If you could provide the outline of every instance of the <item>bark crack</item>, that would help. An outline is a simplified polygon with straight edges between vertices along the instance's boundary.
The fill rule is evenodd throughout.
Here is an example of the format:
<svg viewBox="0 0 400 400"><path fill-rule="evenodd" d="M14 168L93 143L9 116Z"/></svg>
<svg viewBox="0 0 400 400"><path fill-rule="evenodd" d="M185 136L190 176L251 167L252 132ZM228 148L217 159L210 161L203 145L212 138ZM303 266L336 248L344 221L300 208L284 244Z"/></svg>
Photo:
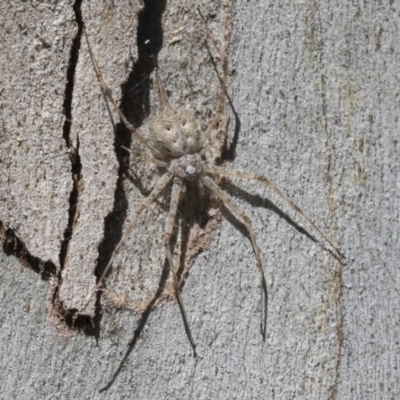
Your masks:
<svg viewBox="0 0 400 400"><path fill-rule="evenodd" d="M0 240L2 243L3 250L6 255L16 257L23 266L28 268L41 275L42 279L49 280L53 276L57 275L57 268L55 264L49 261L44 261L37 257L34 257L27 249L25 244L18 238L13 229L4 227L6 226L0 221Z"/></svg>
<svg viewBox="0 0 400 400"><path fill-rule="evenodd" d="M64 268L66 256L67 256L68 246L72 234L79 198L79 184L81 177L81 169L82 167L79 152L79 138L77 138L76 146L73 145L71 140L72 114L72 105L76 67L78 62L82 35L84 26L81 14L81 8L82 0L76 0L73 6L74 11L78 28L76 35L72 42L70 54L69 65L67 71L67 81L65 90L63 107L65 118L63 129L63 137L69 152L72 171L73 187L70 194L69 205L70 203L69 212L68 225L64 232L64 239L61 245L60 255L59 255L61 270Z"/></svg>
<svg viewBox="0 0 400 400"><path fill-rule="evenodd" d="M333 220L336 210L336 204L333 195L334 191L332 174L333 150L330 140L328 128L328 122L326 76L323 71L324 67L324 42L322 36L322 22L319 2L315 1L314 5L319 27L319 33L320 37L318 42L319 52L319 63L321 66L321 100L322 102L323 130L326 136L326 144L328 155L328 163L326 172L326 176L328 185L328 206ZM336 399L338 387L340 379L340 367L341 363L344 338L344 321L343 298L343 273L342 264L339 260L333 276L333 283L335 296L335 300L337 308L337 319L338 319L336 332L337 334L337 349L334 381L331 389L329 393L329 399L332 400ZM337 225L334 223L334 231L337 231Z"/></svg>
<svg viewBox="0 0 400 400"><path fill-rule="evenodd" d="M120 100L120 108L133 126L140 127L151 112L150 97L151 84L149 76L157 66L157 56L162 47L163 43L162 16L165 10L166 0L144 0L144 5L138 15L137 40L138 58L134 63L130 74L127 80L122 86L122 96ZM114 147L119 166L118 177L114 199L114 209L105 219L104 230L104 238L99 247L99 258L95 273L97 277L101 276L115 247L122 237L123 224L126 218L128 210L128 204L124 187L124 178L129 175L128 154L122 147L131 148L132 135L123 123L118 123L115 128L115 136ZM140 178L137 184L141 188Z"/></svg>

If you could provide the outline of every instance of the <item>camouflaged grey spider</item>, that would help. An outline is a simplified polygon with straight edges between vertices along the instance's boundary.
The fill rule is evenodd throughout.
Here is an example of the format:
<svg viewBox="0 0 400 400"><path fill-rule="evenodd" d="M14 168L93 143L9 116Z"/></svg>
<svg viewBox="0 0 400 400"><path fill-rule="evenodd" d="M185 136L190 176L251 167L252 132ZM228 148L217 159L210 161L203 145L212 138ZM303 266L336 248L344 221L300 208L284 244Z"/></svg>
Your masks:
<svg viewBox="0 0 400 400"><path fill-rule="evenodd" d="M180 196L186 181L192 181L207 188L223 202L245 225L249 233L260 277L261 299L261 330L264 340L266 329L266 299L267 290L265 277L263 272L260 254L251 222L241 209L237 207L227 195L214 181L211 176L215 175L247 179L260 182L269 188L281 197L315 229L332 247L340 258L342 257L338 249L297 205L267 178L249 173L237 171L233 171L209 164L206 160L205 155L211 148L211 133L220 121L224 112L227 75L227 58L219 49L211 33L206 25L207 34L219 54L222 61L222 76L219 103L214 117L204 132L200 132L196 119L189 111L174 109L170 103L162 82L156 72L156 76L159 98L159 106L157 115L150 127L150 138L130 124L121 111L113 98L91 49L86 32L85 33L91 58L103 91L125 125L136 138L147 147L153 157L151 161L166 170L149 195L139 206L132 217L132 221L116 247L96 286L97 291L100 287L103 279L109 270L117 254L132 231L137 222L140 215L157 197L166 186L172 181L172 192L169 211L165 233L165 249L170 269L173 279L175 293L182 315L185 327L195 355L195 345L186 315L180 292L180 284L172 256L170 244Z"/></svg>

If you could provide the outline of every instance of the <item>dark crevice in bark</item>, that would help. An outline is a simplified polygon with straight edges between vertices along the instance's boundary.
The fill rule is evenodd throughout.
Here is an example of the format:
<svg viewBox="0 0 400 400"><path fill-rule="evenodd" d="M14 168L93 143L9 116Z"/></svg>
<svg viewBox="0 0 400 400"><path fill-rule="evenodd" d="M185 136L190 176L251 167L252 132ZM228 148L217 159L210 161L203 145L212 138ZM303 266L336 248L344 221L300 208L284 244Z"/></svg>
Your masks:
<svg viewBox="0 0 400 400"><path fill-rule="evenodd" d="M82 33L83 31L83 21L81 15L81 6L82 0L77 0L73 6L78 27L77 33L72 43L67 74L67 81L64 96L63 111L65 116L65 120L63 128L63 137L70 152L70 156L73 182L74 182L69 201L70 206L69 211L68 225L64 233L64 238L62 242L59 257L60 265L60 269L53 263L49 261L45 261L31 255L26 246L17 236L13 230L4 226L0 220L0 239L5 254L16 256L23 266L27 267L40 274L43 280L48 280L52 278L56 278L55 282L61 280L61 270L63 269L67 253L68 244L70 239L75 218L79 194L79 184L81 169L81 164L79 154L79 140L77 140L76 147L71 141L70 134L72 122L72 103L74 84L75 71L78 60ZM81 325L81 321L73 321L71 315L62 310L62 307L58 298L58 287L54 289L53 306L56 309L55 314L69 326L76 326ZM85 328L87 324L86 321L82 321Z"/></svg>
<svg viewBox="0 0 400 400"><path fill-rule="evenodd" d="M61 246L60 257L61 270L63 268L67 254L68 243L72 235L73 226L76 215L79 193L79 183L81 176L81 163L79 153L79 140L78 138L75 147L71 140L70 134L72 125L72 105L75 75L81 44L81 39L84 26L81 14L81 6L82 0L77 0L73 6L78 27L78 30L71 47L69 65L67 71L67 82L65 90L64 102L63 107L65 118L63 129L63 137L70 152L70 156L73 184L73 188L70 195L69 204L70 203L68 225L64 233L64 239Z"/></svg>
<svg viewBox="0 0 400 400"><path fill-rule="evenodd" d="M65 122L63 128L63 137L70 151L70 155L72 167L72 174L74 182L74 187L70 196L70 206L68 226L64 233L64 239L62 243L59 258L60 260L61 270L65 261L67 247L69 238L71 234L78 196L78 187L77 182L79 179L81 166L79 156L79 142L76 148L71 147L70 133L72 116L72 98L74 83L74 76L79 54L81 36L83 29L83 23L80 11L82 0L77 0L73 6L78 26L78 31L73 41L71 49L69 64L67 71L67 83L64 95L64 99L63 108L65 116ZM12 229L5 227L0 221L0 238L5 254L17 257L22 264L36 272L41 274L42 278L48 280L51 276L55 276L59 277L60 272L55 264L49 261L44 261L31 255L27 249L24 243L20 240Z"/></svg>
<svg viewBox="0 0 400 400"><path fill-rule="evenodd" d="M2 243L3 250L6 255L11 255L15 257L20 261L23 266L28 268L41 275L42 279L48 280L57 273L57 267L53 263L49 261L45 262L38 258L31 255L27 249L25 245L17 236L13 230L4 226L0 220L0 240Z"/></svg>
<svg viewBox="0 0 400 400"><path fill-rule="evenodd" d="M162 16L166 6L166 1L154 0L146 0L138 16L137 40L138 58L134 63L130 74L127 80L122 86L122 96L120 100L120 109L134 127L140 127L150 114L150 97L151 83L149 77L157 66L157 56L162 47L163 43ZM124 187L124 178L129 175L129 155L121 146L131 148L132 135L123 123L118 123L115 128L115 136L114 147L119 165L118 178L114 199L114 210L105 218L104 238L99 247L99 257L96 272L97 277L101 276L115 248L122 236L123 224L127 217L128 203Z"/></svg>
<svg viewBox="0 0 400 400"><path fill-rule="evenodd" d="M73 228L76 222L80 191L81 172L82 166L79 153L79 137L76 138L76 143L72 143L71 132L73 118L72 113L72 106L76 69L78 62L84 25L81 13L82 0L76 0L73 6L77 25L77 32L72 42L71 46L64 98L63 109L65 120L63 128L63 138L68 148L70 157L73 186L69 200L69 208L68 225L64 232L64 238L62 242L59 256L60 264L60 269L57 281L61 282L61 272L64 267L68 252L68 246L73 233ZM63 310L62 305L58 296L58 287L53 298L53 307L58 308L58 314L69 327L81 327L86 330L89 325L87 318L76 319L73 313Z"/></svg>

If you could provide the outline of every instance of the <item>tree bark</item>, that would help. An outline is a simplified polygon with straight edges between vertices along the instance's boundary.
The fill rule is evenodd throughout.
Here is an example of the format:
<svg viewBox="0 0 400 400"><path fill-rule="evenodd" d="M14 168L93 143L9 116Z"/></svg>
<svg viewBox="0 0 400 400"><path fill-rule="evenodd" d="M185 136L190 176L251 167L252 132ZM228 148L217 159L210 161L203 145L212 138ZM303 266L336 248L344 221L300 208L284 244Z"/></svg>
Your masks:
<svg viewBox="0 0 400 400"><path fill-rule="evenodd" d="M79 0L62 4L5 2L1 7L1 29L0 224L3 249L0 260L1 286L0 341L2 398L200 398L392 399L400 390L398 294L400 246L399 126L400 46L398 39L399 5L302 2L290 4L249 1L143 1L98 2ZM220 87L221 59L207 36L197 6L201 11L222 52L228 54L229 66L226 112L230 117L227 149L223 154L223 167L267 176L302 208L347 257L342 263L329 246L301 216L260 183L236 179L218 182L252 221L260 251L268 289L267 331L265 342L260 332L259 280L253 249L244 225L214 199L202 205L189 189L183 198L176 224L174 255L182 277L182 295L199 357L194 358L165 264L164 230L169 208L170 187L149 207L122 249L104 283L105 291L90 298L97 280L137 208L161 176L161 170L140 157L145 151L124 127L102 93L84 35L84 26L93 52L114 97L131 123L145 132L158 107L154 68L158 70L173 106L192 109L203 130L217 108Z"/></svg>

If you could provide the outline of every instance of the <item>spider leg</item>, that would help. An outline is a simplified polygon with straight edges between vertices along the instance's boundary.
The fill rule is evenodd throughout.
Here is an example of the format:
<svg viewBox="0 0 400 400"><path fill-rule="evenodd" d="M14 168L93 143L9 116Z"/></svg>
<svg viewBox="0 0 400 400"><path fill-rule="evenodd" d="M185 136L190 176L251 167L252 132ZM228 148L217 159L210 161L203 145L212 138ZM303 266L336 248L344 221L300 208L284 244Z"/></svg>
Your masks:
<svg viewBox="0 0 400 400"><path fill-rule="evenodd" d="M249 233L258 268L260 273L260 285L261 295L260 299L261 317L261 333L265 341L266 333L267 304L268 301L266 281L262 267L261 259L259 249L257 245L255 236L250 219L247 216L239 207L235 205L221 188L208 176L203 176L202 180L203 184L222 200L225 205L238 217L243 221Z"/></svg>
<svg viewBox="0 0 400 400"><path fill-rule="evenodd" d="M203 16L199 10L200 15L204 22L207 34L217 51L222 61L222 70L223 70L221 82L221 90L218 104L216 113L214 117L210 123L208 127L202 134L200 140L200 148L203 150L199 153L202 155L209 148L205 146L209 140L212 131L221 118L224 111L225 105L225 96L227 79L228 65L227 56L222 53L217 44L215 39L207 25L207 24Z"/></svg>
<svg viewBox="0 0 400 400"><path fill-rule="evenodd" d="M113 98L110 90L104 78L100 68L95 58L89 42L88 35L85 29L84 32L89 51L90 57L96 72L97 77L101 86L103 92L107 98L111 103L117 113L124 124L131 133L133 135L142 143L149 149L156 158L160 158L160 154L154 147L152 143L140 130L133 127L126 118L118 106L116 102Z"/></svg>
<svg viewBox="0 0 400 400"><path fill-rule="evenodd" d="M181 297L179 280L174 266L173 259L170 246L171 246L171 238L173 230L176 217L179 200L180 195L182 187L182 180L177 178L174 181L171 197L170 207L165 234L165 247L168 261L170 268L171 273L173 277L174 289L175 293L181 312L186 331L195 356L197 356L195 348L196 347L194 342L183 304L182 298Z"/></svg>
<svg viewBox="0 0 400 400"><path fill-rule="evenodd" d="M301 209L299 206L298 206L284 193L273 183L268 179L266 177L245 172L237 171L232 171L228 170L215 166L208 166L203 168L205 173L215 174L225 176L259 181L265 185L286 201L296 212L303 216L304 219L310 224L334 250L339 259L345 259L344 255L339 251L338 247L334 245L331 241Z"/></svg>
<svg viewBox="0 0 400 400"><path fill-rule="evenodd" d="M166 109L170 109L172 108L169 101L168 96L165 89L157 70L156 71L156 76L157 84L159 99L158 111L160 114L164 112L165 112Z"/></svg>
<svg viewBox="0 0 400 400"><path fill-rule="evenodd" d="M227 137L230 120L230 116L226 117L221 117L219 127L218 125L218 130L213 140L208 143L199 154L201 155L205 155L207 151L211 150L212 159L217 160L222 154L223 149L227 149Z"/></svg>
<svg viewBox="0 0 400 400"><path fill-rule="evenodd" d="M148 157L147 155L143 154L138 151L133 150L128 148L124 146L121 146L121 148L128 152L137 159L144 160L150 163L156 164L158 166L163 168L167 168L168 166L168 164L167 163L155 158Z"/></svg>
<svg viewBox="0 0 400 400"><path fill-rule="evenodd" d="M89 296L86 304L80 312L84 311L87 306L94 295L100 287L104 278L109 270L116 256L117 255L136 224L140 215L156 198L171 180L173 177L173 172L167 172L161 177L152 191L144 200L138 207L135 213L132 218L132 221L128 227L114 250L108 263L98 281L93 292Z"/></svg>

